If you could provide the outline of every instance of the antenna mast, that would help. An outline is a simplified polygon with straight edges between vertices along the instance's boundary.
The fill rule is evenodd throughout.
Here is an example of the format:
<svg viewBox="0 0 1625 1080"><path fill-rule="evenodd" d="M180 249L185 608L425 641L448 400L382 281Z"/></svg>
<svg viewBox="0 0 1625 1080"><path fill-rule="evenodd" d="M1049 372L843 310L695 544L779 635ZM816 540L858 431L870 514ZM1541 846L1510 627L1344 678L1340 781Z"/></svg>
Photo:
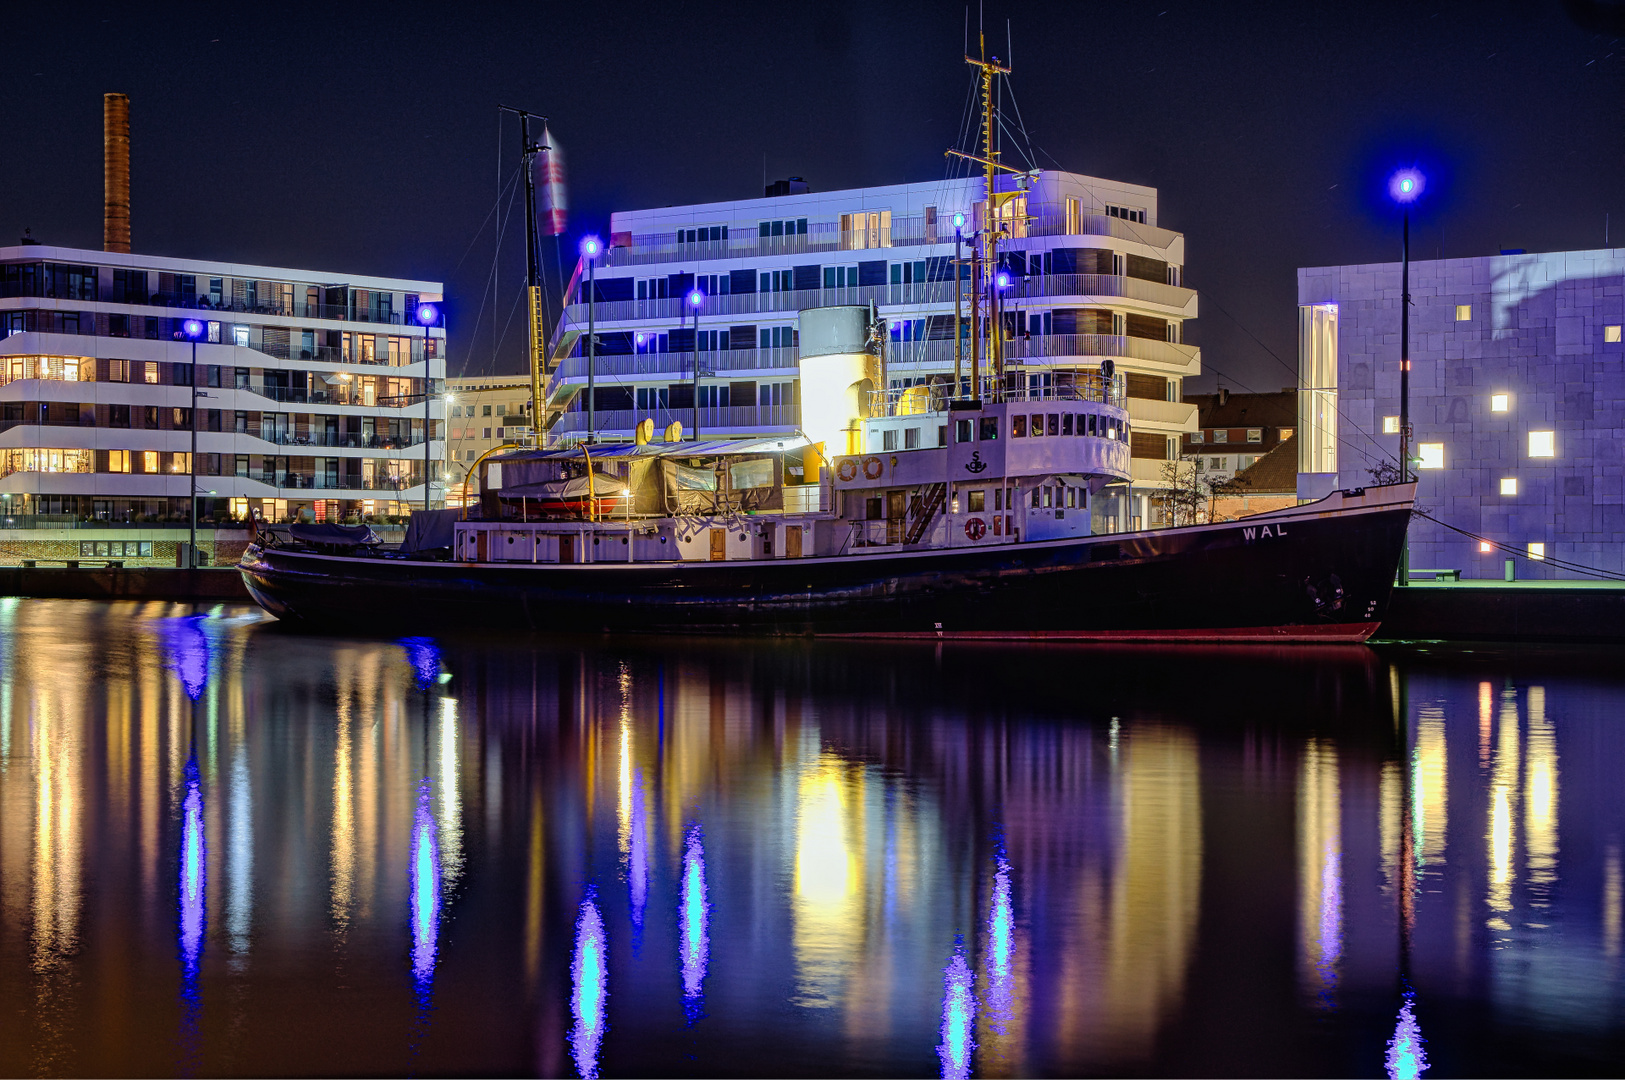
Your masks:
<svg viewBox="0 0 1625 1080"><path fill-rule="evenodd" d="M1008 74L1011 69L986 53L985 33L979 33L980 58L965 57L965 61L979 71L982 114L982 154L969 154L951 148L947 154L980 163L983 167L986 199L979 208L972 279L973 301L972 372L973 384L979 380L978 345L981 334L981 320L975 310L985 287L988 335L986 355L995 376L994 400L1002 399L1004 391L1004 354L996 268L998 242L1007 229L1001 208L1022 192L995 192L995 174L999 172L1018 173L1022 171L1002 164L996 140L996 108L993 90L995 75ZM980 397L980 386L973 386L973 394Z"/></svg>

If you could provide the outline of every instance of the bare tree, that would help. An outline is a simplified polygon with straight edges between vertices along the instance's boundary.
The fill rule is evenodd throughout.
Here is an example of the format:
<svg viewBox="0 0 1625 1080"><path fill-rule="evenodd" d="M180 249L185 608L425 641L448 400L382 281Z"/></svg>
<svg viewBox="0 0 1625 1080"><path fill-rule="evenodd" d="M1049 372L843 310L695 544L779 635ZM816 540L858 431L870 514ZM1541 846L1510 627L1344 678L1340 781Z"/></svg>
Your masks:
<svg viewBox="0 0 1625 1080"><path fill-rule="evenodd" d="M1199 457L1183 456L1178 459L1166 461L1162 467L1163 479L1167 486L1163 498L1171 526L1192 525L1202 523L1208 516L1209 489L1202 479L1203 463Z"/></svg>

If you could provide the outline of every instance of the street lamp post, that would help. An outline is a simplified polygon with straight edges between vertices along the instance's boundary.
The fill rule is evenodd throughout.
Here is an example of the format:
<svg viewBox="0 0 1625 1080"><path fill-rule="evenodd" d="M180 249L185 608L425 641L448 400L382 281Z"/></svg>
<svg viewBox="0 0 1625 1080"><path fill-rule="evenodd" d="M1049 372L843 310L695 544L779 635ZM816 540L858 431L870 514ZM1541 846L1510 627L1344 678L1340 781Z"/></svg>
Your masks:
<svg viewBox="0 0 1625 1080"><path fill-rule="evenodd" d="M588 327L587 334L587 425L586 442L595 441L596 426L595 421L595 378L596 356L595 323L596 294L594 280L596 258L601 252L601 243L598 237L589 235L580 242L581 255L586 264L588 281L587 288Z"/></svg>
<svg viewBox="0 0 1625 1080"><path fill-rule="evenodd" d="M698 328L699 309L705 297L696 287L687 294L687 306L692 310L694 323L693 334L693 351L694 363L692 379L693 397L694 437L697 442L700 438L700 370Z"/></svg>
<svg viewBox="0 0 1625 1080"><path fill-rule="evenodd" d="M432 416L431 412L432 388L430 357L431 326L438 321L439 313L435 304L419 302L415 317L424 330L425 336L424 358L425 362L424 385L425 420L425 439L424 508L427 513L431 506L431 452Z"/></svg>
<svg viewBox="0 0 1625 1080"><path fill-rule="evenodd" d="M196 414L198 397L197 386L198 379L196 346L206 329L202 320L188 319L183 322L183 334L191 343L190 395L191 405L189 417L190 439L188 500L189 504L189 538L187 562L189 570L197 566L196 545L197 521L197 505L196 464L198 419Z"/></svg>
<svg viewBox="0 0 1625 1080"><path fill-rule="evenodd" d="M1410 445L1412 433L1409 417L1409 384L1410 364L1408 350L1408 329L1410 298L1408 283L1409 257L1409 207L1422 193L1425 187L1425 176L1416 168L1405 168L1394 173L1389 180L1389 194L1404 208L1402 227L1400 399L1399 431L1400 441L1400 482L1410 482ZM1401 552L1398 585L1409 585L1409 554L1408 539Z"/></svg>

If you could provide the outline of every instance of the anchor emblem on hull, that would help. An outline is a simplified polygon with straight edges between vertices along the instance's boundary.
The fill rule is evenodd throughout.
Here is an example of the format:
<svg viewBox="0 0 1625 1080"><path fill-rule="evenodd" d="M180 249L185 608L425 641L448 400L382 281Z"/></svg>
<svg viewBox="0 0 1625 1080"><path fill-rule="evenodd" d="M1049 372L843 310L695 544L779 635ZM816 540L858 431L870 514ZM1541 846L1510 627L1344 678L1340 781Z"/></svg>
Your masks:
<svg viewBox="0 0 1625 1080"><path fill-rule="evenodd" d="M972 456L972 460L965 465L966 470L973 474L980 474L988 468L988 464L981 460L979 451L973 451Z"/></svg>

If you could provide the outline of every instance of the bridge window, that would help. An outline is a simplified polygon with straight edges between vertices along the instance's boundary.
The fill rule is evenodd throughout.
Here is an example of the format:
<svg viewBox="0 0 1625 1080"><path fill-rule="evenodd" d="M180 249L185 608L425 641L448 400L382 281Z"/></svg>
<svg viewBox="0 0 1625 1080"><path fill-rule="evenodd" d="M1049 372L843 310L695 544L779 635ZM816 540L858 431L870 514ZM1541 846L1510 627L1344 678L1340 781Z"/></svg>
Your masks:
<svg viewBox="0 0 1625 1080"><path fill-rule="evenodd" d="M1011 418L1012 426L1012 438L1026 437L1026 418L1025 414L1012 414Z"/></svg>
<svg viewBox="0 0 1625 1080"><path fill-rule="evenodd" d="M998 425L996 417L983 417L980 421L979 439L983 441L995 441L998 437Z"/></svg>

